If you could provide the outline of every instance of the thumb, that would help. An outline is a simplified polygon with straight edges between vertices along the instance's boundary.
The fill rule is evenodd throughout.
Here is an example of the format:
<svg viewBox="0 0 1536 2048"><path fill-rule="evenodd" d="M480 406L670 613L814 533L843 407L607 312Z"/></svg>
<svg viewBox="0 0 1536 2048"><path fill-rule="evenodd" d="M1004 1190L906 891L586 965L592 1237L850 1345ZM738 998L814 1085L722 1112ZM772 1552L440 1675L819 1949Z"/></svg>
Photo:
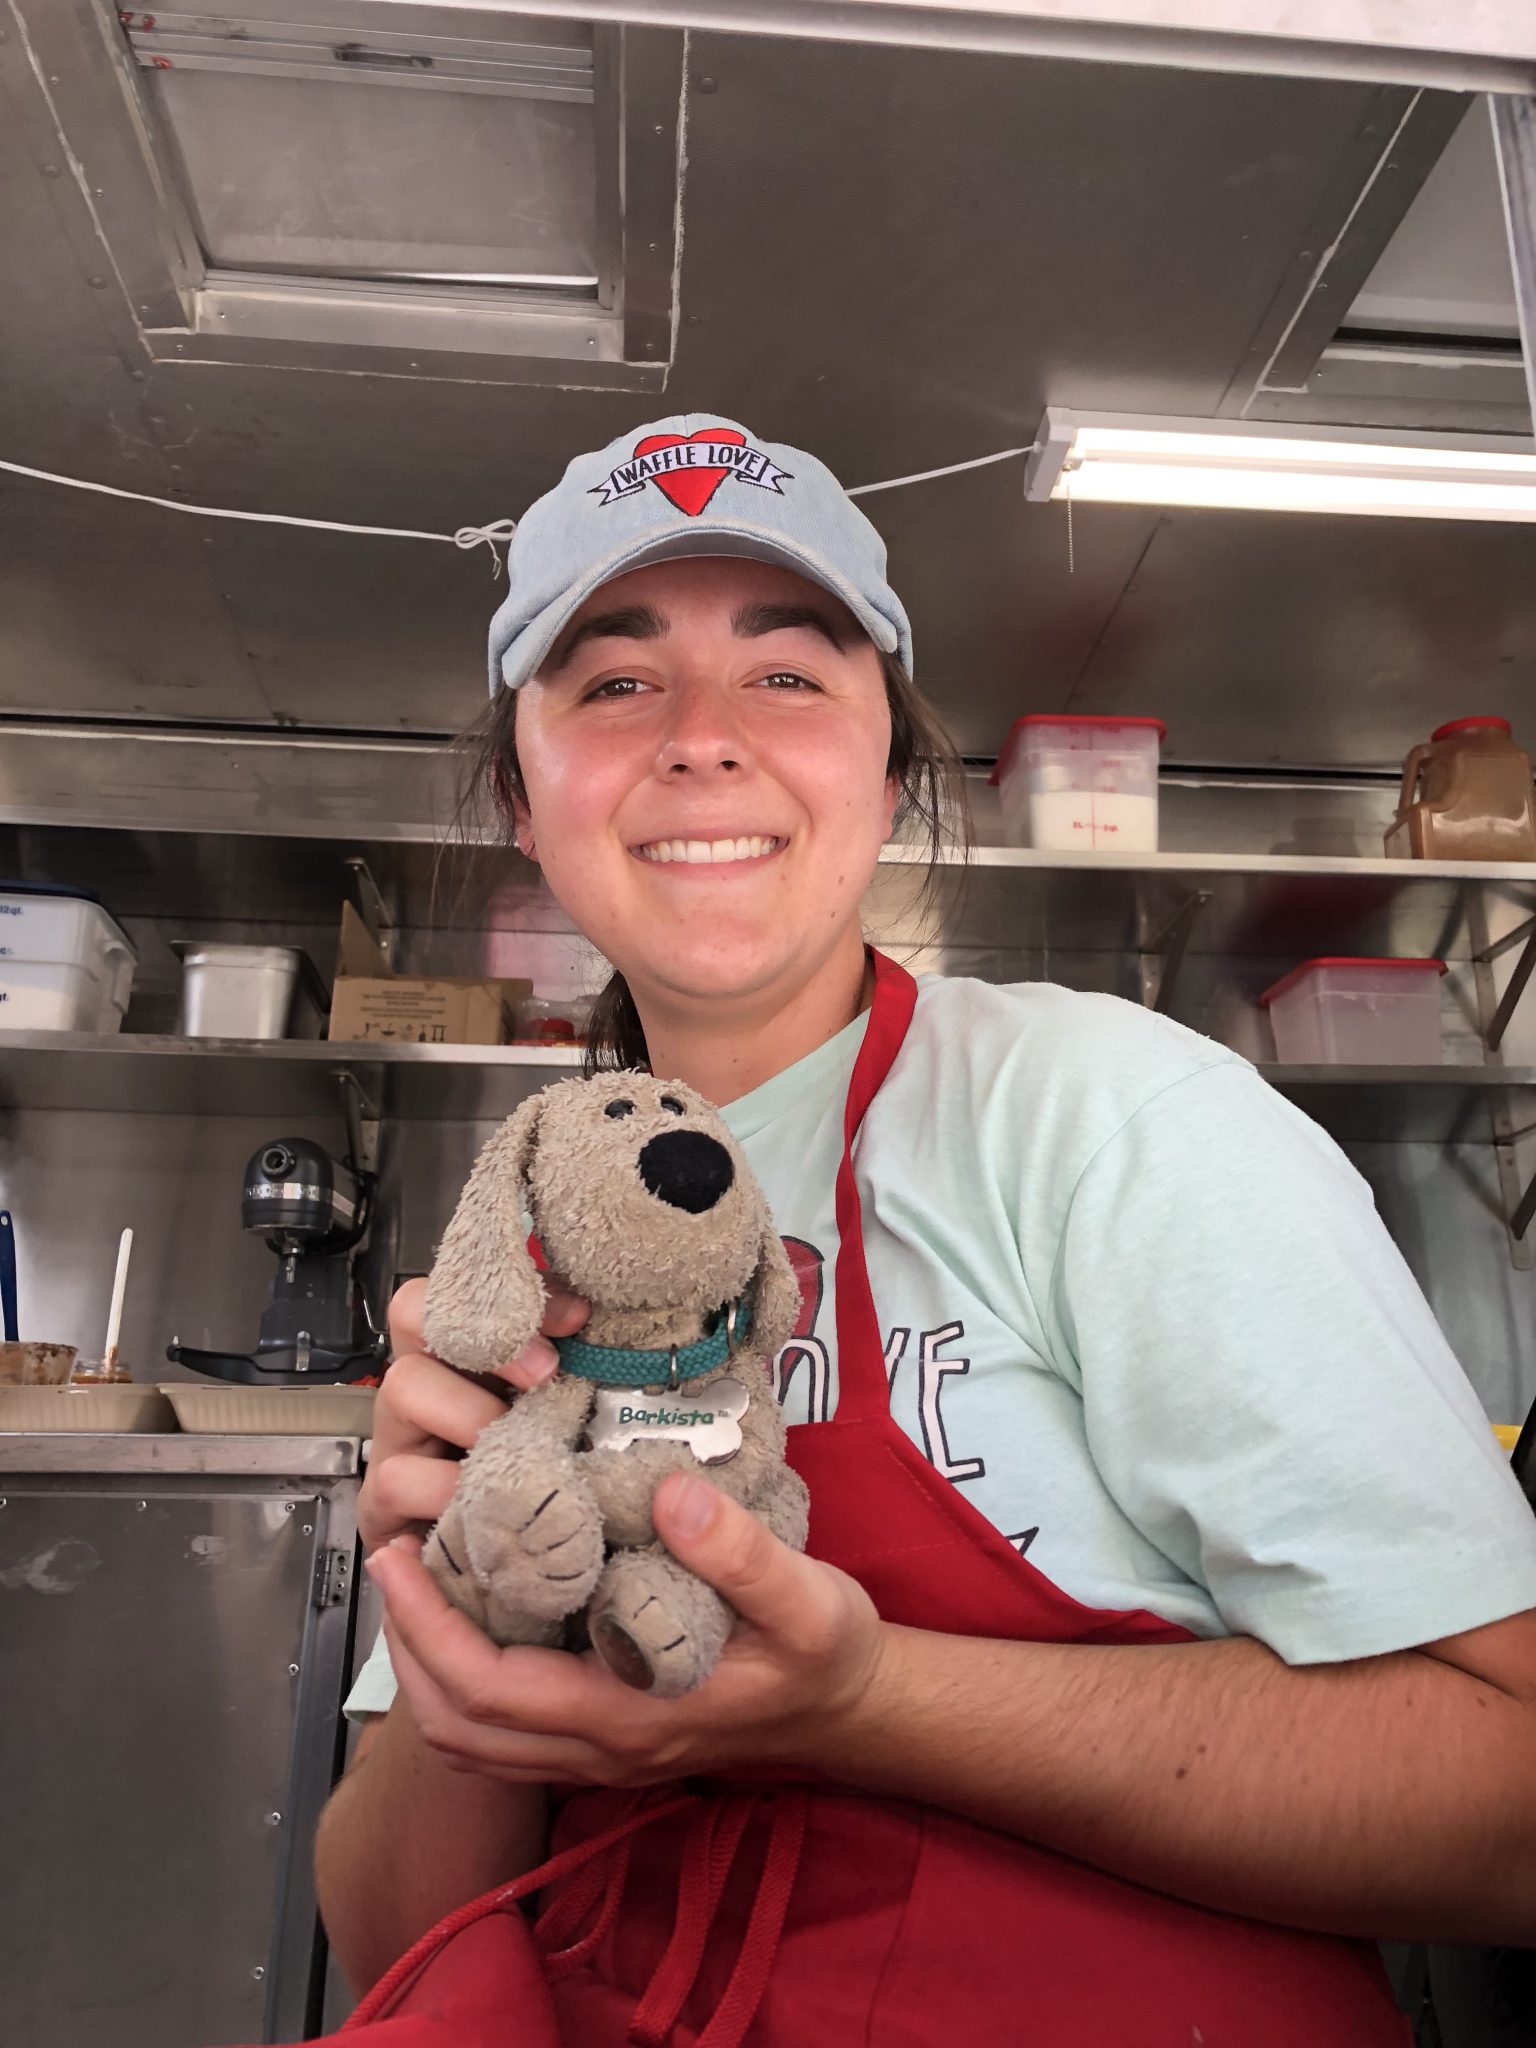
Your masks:
<svg viewBox="0 0 1536 2048"><path fill-rule="evenodd" d="M675 1557L724 1596L743 1618L766 1631L782 1632L803 1624L819 1590L820 1568L776 1538L757 1517L704 1480L688 1474L672 1474L659 1486L653 1505L653 1520L658 1534Z"/></svg>

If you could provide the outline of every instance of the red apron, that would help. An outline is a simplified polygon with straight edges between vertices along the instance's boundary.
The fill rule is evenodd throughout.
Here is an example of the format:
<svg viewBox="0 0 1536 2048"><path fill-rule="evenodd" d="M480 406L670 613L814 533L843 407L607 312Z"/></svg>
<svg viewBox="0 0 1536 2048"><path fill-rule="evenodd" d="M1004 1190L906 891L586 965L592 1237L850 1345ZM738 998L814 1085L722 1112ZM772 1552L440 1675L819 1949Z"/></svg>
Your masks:
<svg viewBox="0 0 1536 2048"><path fill-rule="evenodd" d="M1182 1903L1044 1849L924 1806L827 1787L750 1781L575 1793L558 1813L550 1862L451 1915L394 1966L343 2028L357 2048L735 2048L927 2048L1024 2042L1055 2048L1403 2048L1410 2034L1366 1945L1287 1930ZM883 1348L866 1271L852 1146L864 1113L896 1057L912 1015L916 986L906 971L877 953L874 1004L850 1085L836 1198L839 1397L834 1420L790 1429L790 1460L811 1488L810 1552L859 1578L886 1620L921 1629L1004 1640L1133 1644L1193 1640L1151 1613L1086 1609L1055 1588L930 1465L891 1418ZM532 1927L518 1902L539 1893L541 1912Z"/></svg>

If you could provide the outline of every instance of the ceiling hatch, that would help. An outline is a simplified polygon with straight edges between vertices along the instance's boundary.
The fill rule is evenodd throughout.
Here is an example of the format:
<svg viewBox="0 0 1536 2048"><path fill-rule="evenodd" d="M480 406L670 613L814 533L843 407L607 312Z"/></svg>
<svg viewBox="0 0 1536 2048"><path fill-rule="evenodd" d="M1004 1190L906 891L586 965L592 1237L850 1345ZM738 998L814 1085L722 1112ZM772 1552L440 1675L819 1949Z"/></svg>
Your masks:
<svg viewBox="0 0 1536 2048"><path fill-rule="evenodd" d="M1255 419L1527 434L1530 422L1514 282L1492 119L1487 98L1384 87L1309 235L1255 352L1256 380L1236 386L1226 409Z"/></svg>
<svg viewBox="0 0 1536 2048"><path fill-rule="evenodd" d="M672 349L683 47L681 34L402 0L329 0L311 11L277 0L177 12L114 9L99 0L100 45L58 50L55 106L63 140L97 190L99 224L151 352L160 357L659 389ZM47 43L51 0L17 0Z"/></svg>

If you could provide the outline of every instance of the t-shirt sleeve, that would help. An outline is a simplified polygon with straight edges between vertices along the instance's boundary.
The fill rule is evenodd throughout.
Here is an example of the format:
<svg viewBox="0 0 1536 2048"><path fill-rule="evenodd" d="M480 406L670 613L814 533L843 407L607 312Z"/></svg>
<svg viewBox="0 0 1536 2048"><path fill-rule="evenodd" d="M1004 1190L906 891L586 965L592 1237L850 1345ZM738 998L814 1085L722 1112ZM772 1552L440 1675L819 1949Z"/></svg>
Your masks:
<svg viewBox="0 0 1536 2048"><path fill-rule="evenodd" d="M1325 1133L1236 1061L1181 1078L1143 1105L1095 1153L1079 1179L1065 1218L1052 1283L1052 1317L1080 1384L1088 1445L1105 1482L1134 1524L1187 1574L1208 1587L1226 1627L1261 1639L1292 1664L1347 1659L1416 1646L1536 1606L1536 1520L1425 1300L1375 1212L1368 1187Z"/></svg>
<svg viewBox="0 0 1536 2048"><path fill-rule="evenodd" d="M384 1630L381 1625L370 1655L358 1673L344 1705L347 1720L360 1721L387 1712L394 1700L398 1687L390 1659Z"/></svg>

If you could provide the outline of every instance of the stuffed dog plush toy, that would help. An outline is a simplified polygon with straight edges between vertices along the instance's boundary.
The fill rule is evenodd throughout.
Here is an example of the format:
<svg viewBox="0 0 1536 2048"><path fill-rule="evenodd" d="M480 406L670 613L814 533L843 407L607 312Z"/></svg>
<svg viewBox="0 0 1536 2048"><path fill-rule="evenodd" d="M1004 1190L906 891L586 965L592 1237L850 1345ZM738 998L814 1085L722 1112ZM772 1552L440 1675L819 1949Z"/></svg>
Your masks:
<svg viewBox="0 0 1536 2048"><path fill-rule="evenodd" d="M803 1549L808 1519L804 1484L784 1463L785 1428L768 1372L799 1311L799 1288L750 1167L717 1111L689 1087L628 1070L557 1083L525 1102L484 1147L446 1233L428 1283L423 1329L427 1346L446 1363L475 1375L496 1371L539 1331L545 1288L526 1244L529 1217L552 1276L591 1304L590 1320L576 1338L556 1340L562 1364L550 1383L516 1396L464 1460L454 1498L426 1544L425 1561L448 1598L500 1644L579 1645L583 1636L623 1681L665 1697L685 1693L711 1671L735 1618L724 1599L675 1560L655 1536L650 1508L657 1485L671 1471L700 1470L792 1546Z"/></svg>

